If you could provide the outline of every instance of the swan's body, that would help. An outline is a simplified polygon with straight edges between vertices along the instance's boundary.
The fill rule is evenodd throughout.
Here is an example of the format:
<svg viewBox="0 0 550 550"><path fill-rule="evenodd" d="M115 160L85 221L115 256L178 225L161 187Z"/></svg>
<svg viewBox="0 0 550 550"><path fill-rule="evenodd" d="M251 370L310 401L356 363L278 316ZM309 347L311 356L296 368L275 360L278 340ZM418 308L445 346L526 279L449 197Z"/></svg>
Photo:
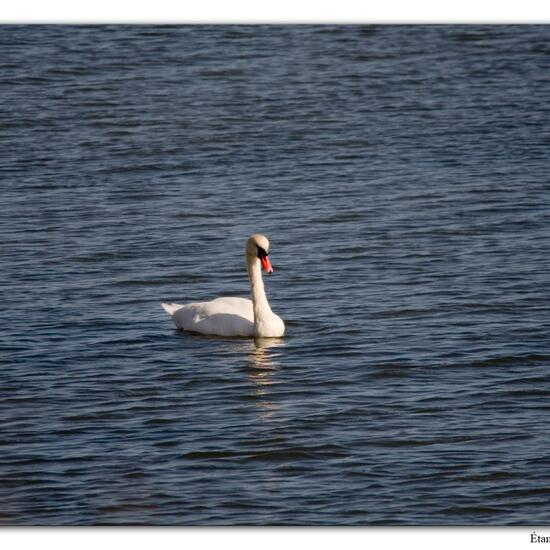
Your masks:
<svg viewBox="0 0 550 550"><path fill-rule="evenodd" d="M252 300L235 297L223 297L207 302L200 302L184 305L163 303L162 307L171 315L176 325L180 329L210 335L231 336L281 337L284 333L285 325L281 318L272 312L266 297L261 272L262 266L269 274L273 271L268 257L269 241L262 235L253 235L247 242L245 254L248 273L251 285Z"/></svg>
<svg viewBox="0 0 550 550"><path fill-rule="evenodd" d="M235 297L222 297L211 301L194 303L184 305L163 303L162 307L171 315L177 327L181 329L206 334L225 336L254 336L254 318L252 301L248 299Z"/></svg>

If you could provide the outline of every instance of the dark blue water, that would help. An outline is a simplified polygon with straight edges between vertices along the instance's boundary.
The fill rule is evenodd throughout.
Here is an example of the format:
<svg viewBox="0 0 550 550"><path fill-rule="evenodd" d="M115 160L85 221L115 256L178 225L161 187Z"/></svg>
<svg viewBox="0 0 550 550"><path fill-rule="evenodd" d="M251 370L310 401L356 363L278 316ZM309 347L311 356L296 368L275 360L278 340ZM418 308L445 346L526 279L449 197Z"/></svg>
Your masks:
<svg viewBox="0 0 550 550"><path fill-rule="evenodd" d="M22 525L123 524L178 525L548 524L550 517L550 175L550 26L1 26L0 31L0 274L0 523ZM197 301L223 295L248 296L243 250L247 237L258 231L269 236L275 274L265 282L272 307L287 323L283 341L210 338L176 332L160 301Z"/></svg>

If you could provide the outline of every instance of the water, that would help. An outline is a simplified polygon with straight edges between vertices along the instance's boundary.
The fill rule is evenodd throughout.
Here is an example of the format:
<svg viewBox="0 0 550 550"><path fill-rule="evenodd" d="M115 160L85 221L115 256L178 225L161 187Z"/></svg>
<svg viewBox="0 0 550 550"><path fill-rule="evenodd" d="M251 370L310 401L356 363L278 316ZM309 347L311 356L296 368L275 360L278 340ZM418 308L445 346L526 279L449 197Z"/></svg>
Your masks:
<svg viewBox="0 0 550 550"><path fill-rule="evenodd" d="M130 524L167 525L466 525L547 524L550 516L550 408L550 255L548 149L550 145L550 26L165 26L4 26L0 28L1 189L0 432L0 523L17 525ZM211 338L177 332L159 302L210 299L222 295L249 295L243 253L246 238L257 231L269 236L275 274L266 281L271 307L287 322L287 337L275 341Z"/></svg>

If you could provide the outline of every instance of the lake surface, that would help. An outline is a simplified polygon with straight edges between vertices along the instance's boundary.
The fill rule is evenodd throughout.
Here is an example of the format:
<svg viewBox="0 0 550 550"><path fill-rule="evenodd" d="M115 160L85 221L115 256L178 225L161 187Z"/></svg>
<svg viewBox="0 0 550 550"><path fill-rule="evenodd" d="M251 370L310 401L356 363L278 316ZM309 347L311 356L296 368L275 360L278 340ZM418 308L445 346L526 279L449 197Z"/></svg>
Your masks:
<svg viewBox="0 0 550 550"><path fill-rule="evenodd" d="M0 26L1 191L0 238L0 523L13 525L138 524L159 525L473 525L550 524L550 26ZM288 325L284 340L261 340L200 337L177 331L159 302L208 300L222 295L249 296L243 249L247 238L258 231L269 236L274 274L265 281L270 304Z"/></svg>

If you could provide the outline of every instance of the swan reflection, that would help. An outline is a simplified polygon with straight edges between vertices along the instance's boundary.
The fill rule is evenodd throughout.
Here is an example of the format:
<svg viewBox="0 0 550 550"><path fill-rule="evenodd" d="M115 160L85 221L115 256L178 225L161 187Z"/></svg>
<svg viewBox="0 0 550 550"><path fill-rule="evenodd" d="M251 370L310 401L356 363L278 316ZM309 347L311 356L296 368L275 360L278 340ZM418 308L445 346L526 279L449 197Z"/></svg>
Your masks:
<svg viewBox="0 0 550 550"><path fill-rule="evenodd" d="M260 378L277 367L276 354L272 353L275 349L284 345L284 340L281 338L254 338L253 348L249 355L250 366L255 369L260 369L261 374Z"/></svg>
<svg viewBox="0 0 550 550"><path fill-rule="evenodd" d="M248 353L249 365L249 374L250 380L256 385L255 394L258 399L257 404L262 411L261 418L266 419L273 415L277 408L275 403L269 400L269 386L274 383L279 364L277 360L277 353L275 349L284 345L284 340L281 338L255 338L252 350Z"/></svg>

